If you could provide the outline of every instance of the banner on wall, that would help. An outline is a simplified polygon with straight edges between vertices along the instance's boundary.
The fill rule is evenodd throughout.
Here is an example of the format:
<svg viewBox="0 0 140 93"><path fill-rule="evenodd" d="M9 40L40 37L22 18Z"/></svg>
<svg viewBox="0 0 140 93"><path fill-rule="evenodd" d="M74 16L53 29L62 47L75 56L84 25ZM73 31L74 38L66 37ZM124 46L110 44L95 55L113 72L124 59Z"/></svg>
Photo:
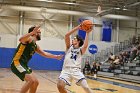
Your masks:
<svg viewBox="0 0 140 93"><path fill-rule="evenodd" d="M102 29L102 41L104 41L111 42L112 28L112 21L110 20L105 20L101 23L103 24Z"/></svg>
<svg viewBox="0 0 140 93"><path fill-rule="evenodd" d="M92 44L91 44L88 49L88 51L92 54L94 54L98 52L98 49L96 45Z"/></svg>

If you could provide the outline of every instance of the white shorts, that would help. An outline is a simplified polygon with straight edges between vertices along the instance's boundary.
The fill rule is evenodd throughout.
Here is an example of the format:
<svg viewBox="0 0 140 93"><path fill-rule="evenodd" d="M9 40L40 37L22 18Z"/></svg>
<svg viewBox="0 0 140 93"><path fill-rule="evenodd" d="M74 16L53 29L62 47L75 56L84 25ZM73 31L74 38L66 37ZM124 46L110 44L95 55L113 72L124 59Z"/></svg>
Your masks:
<svg viewBox="0 0 140 93"><path fill-rule="evenodd" d="M72 79L76 80L76 84L79 85L78 83L82 80L86 78L85 77L81 71L81 69L79 68L75 68L71 67L73 68L64 68L61 73L59 77L59 79L63 80L66 84L70 86L71 84Z"/></svg>

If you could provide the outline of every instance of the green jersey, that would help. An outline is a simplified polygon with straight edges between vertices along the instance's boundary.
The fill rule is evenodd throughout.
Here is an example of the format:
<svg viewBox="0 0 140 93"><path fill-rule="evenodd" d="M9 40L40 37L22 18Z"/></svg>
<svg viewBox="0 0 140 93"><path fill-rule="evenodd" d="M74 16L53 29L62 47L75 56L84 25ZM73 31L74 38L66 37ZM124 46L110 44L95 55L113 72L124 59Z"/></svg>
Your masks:
<svg viewBox="0 0 140 93"><path fill-rule="evenodd" d="M36 42L35 44L33 40L31 43L25 44L20 43L17 48L16 51L16 52L13 59L14 63L15 66L20 64L20 62L24 62L26 65L28 62L32 57L32 56L35 52L37 47Z"/></svg>
<svg viewBox="0 0 140 93"><path fill-rule="evenodd" d="M12 72L18 76L22 81L24 81L25 75L25 74L29 74L33 72L32 71L28 66L29 65L27 65L29 61L32 57L32 56L35 52L37 48L37 46L35 42L33 40L31 43L25 44L20 43L17 48L15 53L13 59L11 66L11 68Z"/></svg>

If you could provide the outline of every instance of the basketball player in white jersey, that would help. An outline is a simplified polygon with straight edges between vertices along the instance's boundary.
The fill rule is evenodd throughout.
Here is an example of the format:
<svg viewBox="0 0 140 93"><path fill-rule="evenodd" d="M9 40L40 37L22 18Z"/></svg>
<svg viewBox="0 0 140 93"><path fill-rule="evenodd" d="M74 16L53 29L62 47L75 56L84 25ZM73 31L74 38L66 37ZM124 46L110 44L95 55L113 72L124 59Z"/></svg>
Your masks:
<svg viewBox="0 0 140 93"><path fill-rule="evenodd" d="M89 31L90 33L92 30L92 28L87 31L86 30L86 34L84 42L83 41L78 35L74 37L73 41L72 39L72 44L70 44L70 35L77 31L79 28L80 30L80 25L74 28L65 35L66 52L66 53L65 57L62 71L59 77L58 84L57 82L57 87L60 93L67 93L66 89L65 88L66 85L71 85L71 80L74 79L76 80L76 84L81 86L85 91L87 93L92 93L92 92L88 85L86 79L85 81L85 77L81 71L81 58L82 56L85 52L88 46Z"/></svg>

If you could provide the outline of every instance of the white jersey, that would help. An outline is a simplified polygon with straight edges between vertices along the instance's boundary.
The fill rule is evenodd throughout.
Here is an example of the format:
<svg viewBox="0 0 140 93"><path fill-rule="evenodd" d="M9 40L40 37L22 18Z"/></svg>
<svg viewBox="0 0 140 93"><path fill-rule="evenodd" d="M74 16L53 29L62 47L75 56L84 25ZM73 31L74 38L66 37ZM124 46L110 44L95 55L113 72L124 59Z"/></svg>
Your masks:
<svg viewBox="0 0 140 93"><path fill-rule="evenodd" d="M66 53L64 63L63 68L68 67L76 67L81 68L81 58L82 60L81 48L75 48L74 49L73 44L68 50Z"/></svg>

